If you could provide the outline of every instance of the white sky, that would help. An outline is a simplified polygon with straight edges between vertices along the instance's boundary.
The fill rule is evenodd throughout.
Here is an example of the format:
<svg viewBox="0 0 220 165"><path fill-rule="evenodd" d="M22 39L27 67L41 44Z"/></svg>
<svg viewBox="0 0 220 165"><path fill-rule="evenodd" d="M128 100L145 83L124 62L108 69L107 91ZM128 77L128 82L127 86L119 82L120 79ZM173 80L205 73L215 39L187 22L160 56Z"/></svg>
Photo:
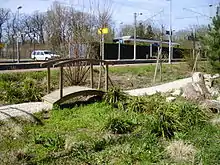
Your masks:
<svg viewBox="0 0 220 165"><path fill-rule="evenodd" d="M110 0L114 11L113 14L113 18L116 22L116 26L118 27L121 21L125 24L132 24L134 19L132 14L135 12L141 12L144 14L138 17L138 20L145 20L152 21L155 25L159 26L160 24L164 24L167 29L169 26L169 10L170 2L167 0ZM209 4L217 4L218 0L172 0L172 14L173 12L172 23L173 29L178 30L186 28L191 25L195 25L207 24L211 22L208 16L213 16L215 13L215 7L216 5L211 8L210 9ZM46 11L50 7L54 0L0 0L0 7L5 8L9 8L15 12L18 6L22 6L21 13L31 13L37 10L42 11ZM83 0L59 0L62 4L67 5L72 5L81 10L83 5ZM87 3L94 0L84 0L84 7L88 8L89 4ZM194 13L183 9L185 8L190 9L199 13ZM153 16L153 20L148 19Z"/></svg>

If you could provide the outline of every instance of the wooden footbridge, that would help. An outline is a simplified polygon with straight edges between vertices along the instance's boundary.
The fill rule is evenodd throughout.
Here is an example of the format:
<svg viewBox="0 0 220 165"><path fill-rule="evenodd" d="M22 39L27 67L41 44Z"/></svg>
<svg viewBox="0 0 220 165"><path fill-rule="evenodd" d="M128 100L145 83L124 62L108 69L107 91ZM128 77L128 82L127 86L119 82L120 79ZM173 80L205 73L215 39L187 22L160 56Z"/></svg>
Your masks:
<svg viewBox="0 0 220 165"><path fill-rule="evenodd" d="M99 96L103 96L104 92L108 90L109 83L108 66L111 63L103 60L93 59L77 59L73 58L75 59L60 59L54 60L47 62L41 64L42 67L47 67L47 93L49 93L42 98L43 101L53 105L55 104L59 105L64 102L72 98L80 96L92 96L94 95ZM90 87L78 86L74 86L64 87L64 70L68 65L72 67L79 67L80 63L81 65L83 63L87 66L90 71ZM105 90L95 89L94 86L94 67L92 67L96 64L101 64L99 63L103 64L102 67L104 67L105 71ZM51 92L51 67L59 67L59 89Z"/></svg>

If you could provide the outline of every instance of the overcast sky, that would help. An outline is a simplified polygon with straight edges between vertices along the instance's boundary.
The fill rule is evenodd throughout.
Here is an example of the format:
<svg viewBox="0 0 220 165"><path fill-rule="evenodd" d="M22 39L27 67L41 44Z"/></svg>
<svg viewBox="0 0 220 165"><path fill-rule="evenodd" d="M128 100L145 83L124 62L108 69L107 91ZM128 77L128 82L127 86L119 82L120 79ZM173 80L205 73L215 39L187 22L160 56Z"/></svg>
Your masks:
<svg viewBox="0 0 220 165"><path fill-rule="evenodd" d="M169 26L169 22L170 0L108 0L112 2L111 3L113 10L113 19L116 23L117 28L122 21L125 24L132 24L134 20L133 16L135 12L140 12L144 14L142 16L138 16L138 20L146 21L147 20L158 26L164 24L167 29ZM210 22L209 16L213 16L215 13L217 2L220 0L172 0L172 25L174 30L178 30L186 28L192 25L199 25L211 23ZM15 12L18 6L22 6L21 13L31 13L37 10L42 11L46 11L50 7L54 0L0 0L1 7L5 8L9 8ZM83 0L57 0L64 5L74 5L78 10L82 9L83 4ZM84 0L84 7L88 9L88 2L94 0ZM213 7L209 8L209 4L213 4ZM195 12L188 11L190 10L195 11Z"/></svg>

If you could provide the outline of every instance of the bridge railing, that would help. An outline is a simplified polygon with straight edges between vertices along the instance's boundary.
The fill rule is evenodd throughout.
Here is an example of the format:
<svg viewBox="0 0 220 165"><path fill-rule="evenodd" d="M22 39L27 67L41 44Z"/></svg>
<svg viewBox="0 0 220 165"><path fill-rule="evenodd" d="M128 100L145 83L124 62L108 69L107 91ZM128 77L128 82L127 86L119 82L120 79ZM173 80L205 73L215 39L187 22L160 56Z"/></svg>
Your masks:
<svg viewBox="0 0 220 165"><path fill-rule="evenodd" d="M50 93L51 85L50 87L51 81L51 75L50 68L54 66L53 65L59 62L63 61L70 60L70 58L63 58L59 59L51 60L47 62L41 63L41 67L46 67L47 69L47 91L48 95Z"/></svg>
<svg viewBox="0 0 220 165"><path fill-rule="evenodd" d="M79 63L82 62L87 62L90 68L90 84L91 88L94 88L94 67L92 67L96 64L104 64L105 72L105 88L106 92L108 90L109 82L109 72L108 68L109 64L113 64L113 62L103 60L95 59L79 59L71 58L73 59L67 58L69 59L60 59L54 60L41 64L42 67L47 67L47 93L50 93L50 75L51 77L50 68L53 67L59 67L59 73L60 71L59 78L59 82L60 98L64 97L63 96L63 92L64 84L63 85L64 74L63 70L66 65L69 64L73 64L73 66L79 66Z"/></svg>

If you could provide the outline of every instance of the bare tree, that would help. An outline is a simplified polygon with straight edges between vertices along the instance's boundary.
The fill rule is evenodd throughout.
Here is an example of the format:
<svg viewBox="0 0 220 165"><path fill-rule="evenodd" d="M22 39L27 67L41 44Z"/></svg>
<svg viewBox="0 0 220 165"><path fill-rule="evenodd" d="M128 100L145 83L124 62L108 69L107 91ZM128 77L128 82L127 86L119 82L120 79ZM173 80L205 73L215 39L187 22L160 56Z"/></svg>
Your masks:
<svg viewBox="0 0 220 165"><path fill-rule="evenodd" d="M8 9L0 8L0 42L2 42L2 38L3 28L3 24L5 24L9 18L10 10Z"/></svg>
<svg viewBox="0 0 220 165"><path fill-rule="evenodd" d="M123 36L133 36L134 32L134 30L133 25L131 25L125 24L127 25L123 25L122 29L120 30L120 34Z"/></svg>
<svg viewBox="0 0 220 165"><path fill-rule="evenodd" d="M21 22L22 22L24 28L24 32L27 39L26 40L30 42L31 45L34 39L35 33L34 26L32 22L33 22L32 19L31 15L24 15Z"/></svg>
<svg viewBox="0 0 220 165"><path fill-rule="evenodd" d="M44 13L39 13L38 11L36 12L31 16L32 28L33 31L35 36L37 36L35 35L39 36L39 42L44 44L45 43L44 34L44 28L45 24L46 20L45 22L45 17Z"/></svg>
<svg viewBox="0 0 220 165"><path fill-rule="evenodd" d="M46 19L45 29L46 31L47 37L49 41L53 47L55 49L59 48L66 40L66 33L68 18L68 12L67 8L63 6L59 3L58 2L54 2L50 10L48 12L47 10Z"/></svg>

